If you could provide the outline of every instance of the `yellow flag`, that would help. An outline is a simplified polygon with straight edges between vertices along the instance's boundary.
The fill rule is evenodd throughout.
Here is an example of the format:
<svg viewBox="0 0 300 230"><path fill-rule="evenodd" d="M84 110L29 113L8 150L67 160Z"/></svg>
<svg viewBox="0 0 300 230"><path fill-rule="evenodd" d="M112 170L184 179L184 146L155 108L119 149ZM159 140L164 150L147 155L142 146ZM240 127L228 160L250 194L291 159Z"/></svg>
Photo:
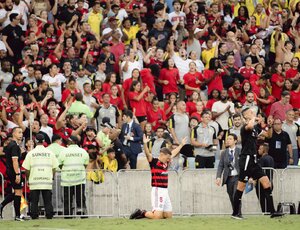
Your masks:
<svg viewBox="0 0 300 230"><path fill-rule="evenodd" d="M21 198L20 211L21 211L28 207L27 201L26 200L24 196L22 194Z"/></svg>

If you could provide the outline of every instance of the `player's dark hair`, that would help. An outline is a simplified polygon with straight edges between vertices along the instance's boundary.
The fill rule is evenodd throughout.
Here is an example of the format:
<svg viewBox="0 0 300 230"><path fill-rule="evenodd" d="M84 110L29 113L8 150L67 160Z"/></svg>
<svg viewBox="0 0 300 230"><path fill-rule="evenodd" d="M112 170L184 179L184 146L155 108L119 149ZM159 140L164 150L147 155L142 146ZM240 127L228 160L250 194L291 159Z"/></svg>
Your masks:
<svg viewBox="0 0 300 230"><path fill-rule="evenodd" d="M21 127L17 126L18 127L14 127L12 130L12 135L17 129L21 129Z"/></svg>
<svg viewBox="0 0 300 230"><path fill-rule="evenodd" d="M247 108L243 109L241 113L243 116L244 118L244 113L248 111L250 108L249 107L245 107Z"/></svg>
<svg viewBox="0 0 300 230"><path fill-rule="evenodd" d="M160 152L166 155L172 155L171 151L167 148L165 147L161 149Z"/></svg>

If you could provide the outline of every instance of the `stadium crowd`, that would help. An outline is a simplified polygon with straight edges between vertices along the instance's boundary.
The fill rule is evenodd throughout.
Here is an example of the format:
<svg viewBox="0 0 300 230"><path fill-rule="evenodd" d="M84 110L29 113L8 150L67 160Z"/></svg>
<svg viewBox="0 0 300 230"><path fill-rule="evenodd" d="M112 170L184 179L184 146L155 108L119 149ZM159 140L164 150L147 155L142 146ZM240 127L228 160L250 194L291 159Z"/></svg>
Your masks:
<svg viewBox="0 0 300 230"><path fill-rule="evenodd" d="M0 4L0 47L1 125L0 172L6 177L5 147L9 145L14 127L21 127L24 141L20 144L22 162L27 154L42 139L43 145L55 153L59 166L65 163L60 154L76 144L89 154L83 165L91 170L102 169L114 172L120 169L149 169L142 147L143 133L150 138L148 145L153 157L157 157L162 147L176 148L186 136L187 143L173 160L170 167L175 170L186 168L217 168L221 150L225 148L224 140L232 132L239 138L236 146L240 146L240 132L243 122L240 112L247 107L253 109L259 118L257 122L264 131L273 128L273 135L267 139L260 137L260 145L268 142L269 154L273 158L275 168L285 168L289 165L298 165L300 141L300 62L300 0L295 0L136 0L2 0ZM99 172L87 175L88 180L101 182L103 175Z"/></svg>

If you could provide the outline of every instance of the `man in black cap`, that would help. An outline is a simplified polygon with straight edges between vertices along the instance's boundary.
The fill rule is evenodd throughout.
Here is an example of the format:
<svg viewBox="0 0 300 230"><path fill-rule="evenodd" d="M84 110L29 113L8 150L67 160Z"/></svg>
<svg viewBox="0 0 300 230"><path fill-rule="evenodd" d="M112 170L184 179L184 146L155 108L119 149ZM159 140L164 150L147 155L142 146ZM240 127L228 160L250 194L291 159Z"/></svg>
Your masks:
<svg viewBox="0 0 300 230"><path fill-rule="evenodd" d="M25 159L22 165L26 170L26 174L28 178L30 191L30 197L31 215L32 219L38 219L39 215L38 205L39 201L40 193L42 193L45 209L47 219L52 219L53 215L52 196L52 192L53 176L58 165L58 161L54 153L50 150L44 147L43 144L45 140L43 134L37 134L35 141L37 146L27 154Z"/></svg>
<svg viewBox="0 0 300 230"><path fill-rule="evenodd" d="M104 42L101 47L102 48L102 52L99 57L100 62L101 61L104 61L106 63L106 67L105 72L107 74L113 72L114 72L115 58L114 54L110 52L112 51L110 49L112 45L113 44Z"/></svg>

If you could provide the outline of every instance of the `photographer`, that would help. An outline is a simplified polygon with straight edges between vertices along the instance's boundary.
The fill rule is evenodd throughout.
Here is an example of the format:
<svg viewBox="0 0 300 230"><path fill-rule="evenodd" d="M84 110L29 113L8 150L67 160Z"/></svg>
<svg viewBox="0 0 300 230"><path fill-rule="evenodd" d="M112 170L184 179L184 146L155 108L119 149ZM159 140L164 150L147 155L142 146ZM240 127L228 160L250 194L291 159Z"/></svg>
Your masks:
<svg viewBox="0 0 300 230"><path fill-rule="evenodd" d="M216 183L218 186L226 184L227 190L228 195L232 206L233 208L233 202L234 194L236 190L238 181L239 167L239 161L238 163L239 156L241 149L237 147L236 146L237 140L237 136L234 134L229 134L226 139L226 146L227 148L222 152L220 160L217 171L216 179ZM223 181L221 181L221 177L223 173Z"/></svg>
<svg viewBox="0 0 300 230"><path fill-rule="evenodd" d="M217 149L217 145L216 132L214 128L208 124L210 120L210 113L206 111L205 111L201 113L202 122L192 130L191 139L191 143L194 147L194 153L196 158L195 160L196 164L196 168L214 168L215 156L215 152Z"/></svg>

